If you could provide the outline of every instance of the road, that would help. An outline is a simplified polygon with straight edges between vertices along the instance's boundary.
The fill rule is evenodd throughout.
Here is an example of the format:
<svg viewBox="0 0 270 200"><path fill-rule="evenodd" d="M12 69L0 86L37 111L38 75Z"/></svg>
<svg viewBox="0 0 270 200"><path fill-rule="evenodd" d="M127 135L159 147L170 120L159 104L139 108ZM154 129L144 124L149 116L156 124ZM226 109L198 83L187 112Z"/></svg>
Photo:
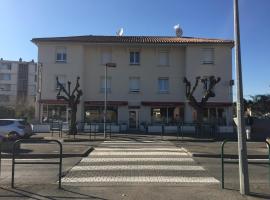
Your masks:
<svg viewBox="0 0 270 200"><path fill-rule="evenodd" d="M269 167L264 164L250 164L249 167L252 196L246 197L242 197L238 191L239 186L238 179L238 164L225 164L225 190L220 189L220 158L194 157L191 156L193 149L189 148L197 143L189 143L162 141L139 140L126 143L119 141L109 141L101 144L87 158L64 158L63 163L63 190L57 190L57 183L58 165L20 165L16 166L15 182L16 189L10 189L11 159L6 159L2 161L2 171L1 178L0 199L92 199L202 199L270 199L269 180ZM208 145L206 143L199 145Z"/></svg>

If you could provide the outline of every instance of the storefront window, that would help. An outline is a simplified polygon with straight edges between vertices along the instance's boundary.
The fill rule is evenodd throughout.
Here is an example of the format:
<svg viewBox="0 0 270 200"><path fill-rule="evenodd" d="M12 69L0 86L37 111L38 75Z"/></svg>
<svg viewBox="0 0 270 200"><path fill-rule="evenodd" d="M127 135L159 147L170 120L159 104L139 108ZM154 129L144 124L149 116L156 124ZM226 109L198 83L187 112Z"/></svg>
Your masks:
<svg viewBox="0 0 270 200"><path fill-rule="evenodd" d="M92 106L86 106L85 109L85 122L98 123L102 123L104 119L103 118L104 107L102 106L96 106L98 107ZM109 106L107 108L107 117L106 121L109 123L117 123L118 114L117 107Z"/></svg>
<svg viewBox="0 0 270 200"><path fill-rule="evenodd" d="M155 107L156 108L151 108L151 118L152 123L177 123L181 121L183 121L184 117L184 109L181 107L161 107L157 108Z"/></svg>
<svg viewBox="0 0 270 200"><path fill-rule="evenodd" d="M220 125L225 125L226 123L226 119L225 112L224 108L205 108L203 112L203 121L207 123L214 123Z"/></svg>
<svg viewBox="0 0 270 200"><path fill-rule="evenodd" d="M65 121L66 121L67 113L66 114L67 108L67 106L65 105L45 105L47 104L43 105L43 112L42 121L45 122L50 122L54 120Z"/></svg>

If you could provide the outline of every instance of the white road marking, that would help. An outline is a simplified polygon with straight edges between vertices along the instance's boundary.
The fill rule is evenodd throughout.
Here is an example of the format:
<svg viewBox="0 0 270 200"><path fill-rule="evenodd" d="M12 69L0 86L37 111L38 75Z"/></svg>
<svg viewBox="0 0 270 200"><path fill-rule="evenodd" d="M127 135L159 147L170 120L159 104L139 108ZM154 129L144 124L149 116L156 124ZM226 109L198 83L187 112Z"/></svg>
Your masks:
<svg viewBox="0 0 270 200"><path fill-rule="evenodd" d="M98 147L94 149L97 151L111 151L109 152L116 151L160 151L164 152L162 151L178 152L186 152L188 151L182 148L154 148L149 147L149 148L142 147L134 148L106 148L105 148Z"/></svg>
<svg viewBox="0 0 270 200"><path fill-rule="evenodd" d="M191 162L195 161L191 158L180 158L182 157L176 158L141 158L128 158L124 157L116 158L87 158L89 157L81 159L81 162L116 162L151 162Z"/></svg>
<svg viewBox="0 0 270 200"><path fill-rule="evenodd" d="M158 156L188 156L188 154L187 153L179 152L149 152L130 152L132 151L126 152L128 151L120 152L104 152L94 151L90 154L93 156L142 156L149 155L149 156L153 155Z"/></svg>
<svg viewBox="0 0 270 200"><path fill-rule="evenodd" d="M106 170L110 171L115 170L163 170L182 171L204 171L205 169L201 166L192 166L166 165L103 165L99 166L95 165L93 166L76 166L71 169L71 171L91 171L102 170L106 171Z"/></svg>
<svg viewBox="0 0 270 200"><path fill-rule="evenodd" d="M112 140L110 141L105 141L102 143L135 143L133 142L140 143L156 143L154 144L159 143L168 143L169 145L169 142L165 141L156 141L152 140L138 141L131 141L133 140L127 141L117 141Z"/></svg>
<svg viewBox="0 0 270 200"><path fill-rule="evenodd" d="M120 182L126 183L130 182L131 183L182 183L218 183L220 182L216 179L212 177L180 177L160 176L135 176L137 177L131 176L122 176L118 177L108 176L99 176L97 177L90 177L74 178L70 178L66 177L62 179L63 184L64 183L108 183L112 182L117 183L122 183Z"/></svg>
<svg viewBox="0 0 270 200"><path fill-rule="evenodd" d="M112 142L114 143L103 143L100 145L147 145L145 146L150 145L171 145L171 143L162 143L158 142L154 143L145 143L137 142L123 143L116 143Z"/></svg>

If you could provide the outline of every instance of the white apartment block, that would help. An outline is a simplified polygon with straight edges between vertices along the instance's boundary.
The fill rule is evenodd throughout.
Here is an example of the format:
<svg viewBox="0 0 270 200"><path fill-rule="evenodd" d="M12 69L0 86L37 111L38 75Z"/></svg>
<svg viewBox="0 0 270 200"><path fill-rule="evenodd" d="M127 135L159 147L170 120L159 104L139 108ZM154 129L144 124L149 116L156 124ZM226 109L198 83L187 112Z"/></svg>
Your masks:
<svg viewBox="0 0 270 200"><path fill-rule="evenodd" d="M36 93L37 71L37 67L34 61L27 62L22 60L16 61L5 60L1 59L0 62L0 106L8 106L15 107L16 105L31 106L35 106Z"/></svg>
<svg viewBox="0 0 270 200"><path fill-rule="evenodd" d="M79 121L90 122L103 122L105 78L104 73L106 63L116 63L116 68L107 68L108 115L106 119L110 122L117 123L126 122L130 128L138 128L141 123L161 123L192 122L196 120L196 113L188 103L185 96L185 86L182 79L185 77L194 84L196 76L214 76L222 78L215 88L216 97L210 99L204 112L204 120L210 122L214 121L222 125L230 125L232 121L232 51L234 44L232 40L212 39L185 37L139 36L89 36L60 37L48 38L35 38L31 40L38 46L38 60L42 65L41 73L42 77L40 87L41 93L38 100L40 109L37 109L37 117L44 119L51 119L56 118L66 120L68 113L67 103L56 99L57 90L56 85L56 76L63 84L67 85L67 81L72 81L72 89L76 81L76 76L80 76L80 83L83 94L78 108L77 117ZM200 84L195 95L198 100L202 99L203 88Z"/></svg>

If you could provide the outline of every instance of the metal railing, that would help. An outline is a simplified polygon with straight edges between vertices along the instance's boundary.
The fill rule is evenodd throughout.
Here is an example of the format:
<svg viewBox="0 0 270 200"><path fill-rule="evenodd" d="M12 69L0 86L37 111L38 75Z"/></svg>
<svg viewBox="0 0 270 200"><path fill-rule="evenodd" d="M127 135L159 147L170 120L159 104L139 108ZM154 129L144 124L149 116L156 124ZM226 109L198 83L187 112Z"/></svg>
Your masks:
<svg viewBox="0 0 270 200"><path fill-rule="evenodd" d="M221 148L221 188L224 189L224 163L238 163L239 161L239 159L237 159L234 161L225 161L224 154L224 147L227 142L229 142L228 140L224 140L222 143ZM269 145L268 141L265 141L266 144L268 148L268 163L267 163L269 166L269 182L270 180L270 143ZM249 163L256 164L267 164L263 162L253 162L255 161ZM253 159L248 159L251 160Z"/></svg>
<svg viewBox="0 0 270 200"><path fill-rule="evenodd" d="M21 139L19 140L18 140L13 143L12 154L12 172L11 183L11 187L14 188L15 169L15 164L55 164L59 165L58 185L59 189L61 188L61 184L62 166L62 143L57 140L48 140L30 139ZM54 142L58 144L59 146L59 161L51 162L53 161L41 162L33 162L25 161L27 162L20 161L16 161L16 152L15 148L17 144L24 143L40 143L40 144L44 143L46 144L51 142Z"/></svg>

